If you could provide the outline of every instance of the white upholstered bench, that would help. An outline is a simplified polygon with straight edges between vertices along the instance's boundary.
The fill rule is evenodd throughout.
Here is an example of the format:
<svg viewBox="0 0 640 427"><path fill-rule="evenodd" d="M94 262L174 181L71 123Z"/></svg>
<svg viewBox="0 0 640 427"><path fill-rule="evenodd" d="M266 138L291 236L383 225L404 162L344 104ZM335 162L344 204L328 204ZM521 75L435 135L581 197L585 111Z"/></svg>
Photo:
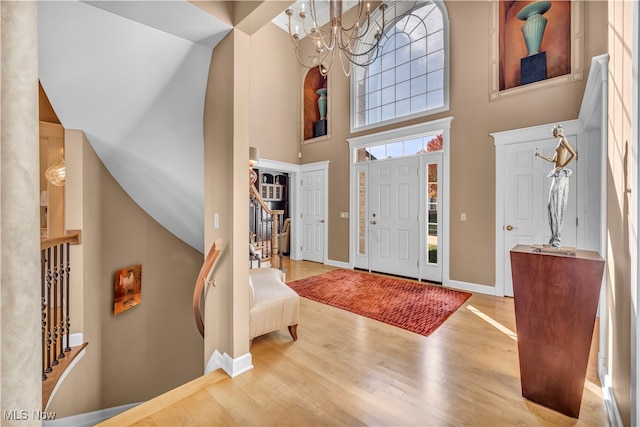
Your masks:
<svg viewBox="0 0 640 427"><path fill-rule="evenodd" d="M250 309L249 332L250 340L258 336L287 327L293 339L297 341L297 328L299 317L300 296L285 283L284 273L277 269L271 268L255 268L249 270Z"/></svg>

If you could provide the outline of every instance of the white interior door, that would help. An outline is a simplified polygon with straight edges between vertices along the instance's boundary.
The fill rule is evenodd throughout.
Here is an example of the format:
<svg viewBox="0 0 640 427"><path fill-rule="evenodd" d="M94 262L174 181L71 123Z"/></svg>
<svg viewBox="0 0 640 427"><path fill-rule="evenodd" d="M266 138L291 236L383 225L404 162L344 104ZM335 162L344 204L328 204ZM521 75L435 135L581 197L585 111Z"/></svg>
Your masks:
<svg viewBox="0 0 640 427"><path fill-rule="evenodd" d="M420 231L419 222L419 157L408 157L404 158L372 162L370 166L370 195L369 224L370 250L369 261L371 270L411 277L419 277L419 235Z"/></svg>
<svg viewBox="0 0 640 427"><path fill-rule="evenodd" d="M304 172L301 175L301 255L302 259L322 263L324 262L324 258L325 214L325 174L324 170Z"/></svg>
<svg viewBox="0 0 640 427"><path fill-rule="evenodd" d="M544 157L553 158L557 141L553 139L507 145L505 151L505 211L503 231L504 247L504 291L506 296L513 296L513 287L510 260L510 250L517 245L548 244L551 235L547 212L548 198L552 178L546 177L554 165L534 156L536 147ZM577 197L577 162L572 162L567 168L574 170L570 180L569 200L567 204L561 236L561 246L575 247L577 239L576 201ZM576 145L576 136L570 136L566 139L575 149Z"/></svg>

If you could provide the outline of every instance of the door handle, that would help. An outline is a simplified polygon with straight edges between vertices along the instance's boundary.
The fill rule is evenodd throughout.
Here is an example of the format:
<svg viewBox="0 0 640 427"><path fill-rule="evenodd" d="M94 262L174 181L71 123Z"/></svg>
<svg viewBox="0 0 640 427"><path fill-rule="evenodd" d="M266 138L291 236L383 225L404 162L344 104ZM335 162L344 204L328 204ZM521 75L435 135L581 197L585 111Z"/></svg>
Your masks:
<svg viewBox="0 0 640 427"><path fill-rule="evenodd" d="M321 223L325 223L325 221L326 220L322 219L318 221Z"/></svg>
<svg viewBox="0 0 640 427"><path fill-rule="evenodd" d="M378 223L374 220L369 222L371 223L369 224L375 225Z"/></svg>
<svg viewBox="0 0 640 427"><path fill-rule="evenodd" d="M512 226L512 225L508 225L505 227L507 231L512 231L515 227Z"/></svg>

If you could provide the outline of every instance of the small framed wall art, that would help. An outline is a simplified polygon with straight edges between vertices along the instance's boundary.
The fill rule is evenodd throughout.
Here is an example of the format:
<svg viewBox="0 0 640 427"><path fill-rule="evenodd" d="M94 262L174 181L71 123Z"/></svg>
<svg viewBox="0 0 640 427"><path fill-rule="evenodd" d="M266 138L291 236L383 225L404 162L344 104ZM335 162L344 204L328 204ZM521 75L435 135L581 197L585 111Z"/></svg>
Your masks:
<svg viewBox="0 0 640 427"><path fill-rule="evenodd" d="M114 315L119 314L137 305L141 302L141 265L136 265L124 268L117 271L115 277L114 300Z"/></svg>

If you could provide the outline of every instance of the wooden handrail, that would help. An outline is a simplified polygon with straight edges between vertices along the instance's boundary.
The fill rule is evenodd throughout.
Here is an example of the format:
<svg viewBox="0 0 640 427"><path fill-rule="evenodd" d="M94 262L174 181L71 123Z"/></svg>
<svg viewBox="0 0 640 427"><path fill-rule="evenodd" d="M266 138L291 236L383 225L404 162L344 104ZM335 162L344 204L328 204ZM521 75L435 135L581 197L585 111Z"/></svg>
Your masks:
<svg viewBox="0 0 640 427"><path fill-rule="evenodd" d="M203 338L204 336L204 326L201 308L201 300L203 293L205 281L210 281L210 279L214 264L221 250L223 239L217 239L213 244L202 266L194 288L193 301L193 307L195 320L198 330Z"/></svg>
<svg viewBox="0 0 640 427"><path fill-rule="evenodd" d="M41 239L41 249L45 249L49 248L65 243L69 243L72 245L79 245L81 242L81 230L67 230L67 233L64 235L45 239Z"/></svg>

